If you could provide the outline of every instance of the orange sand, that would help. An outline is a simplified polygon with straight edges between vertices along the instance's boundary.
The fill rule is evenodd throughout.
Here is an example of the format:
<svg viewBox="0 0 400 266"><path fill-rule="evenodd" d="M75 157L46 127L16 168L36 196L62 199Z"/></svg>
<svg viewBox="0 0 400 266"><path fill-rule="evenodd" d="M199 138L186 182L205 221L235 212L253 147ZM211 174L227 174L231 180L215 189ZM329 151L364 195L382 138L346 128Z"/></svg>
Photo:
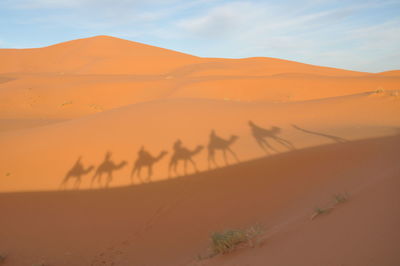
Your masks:
<svg viewBox="0 0 400 266"><path fill-rule="evenodd" d="M400 173L400 75L398 70L374 74L323 67L270 58L227 59L198 57L106 36L99 36L36 49L0 49L0 207L4 218L0 220L0 254L8 254L5 265L31 265L42 263L53 265L353 265L399 265L400 257L395 248L400 239L397 226L400 221L397 190ZM231 228L245 228L259 223L266 227L264 244L256 248L242 248L231 254L202 260L195 258L207 253L208 237L212 232ZM173 152L172 145L178 139L191 151L201 144L205 148L192 157L200 172L196 174L189 162L187 176L168 178L168 164ZM220 168L208 171L207 147L211 130L224 139L236 134L239 138L230 146L239 159L238 164L228 152L229 167L225 165L222 153L217 150L216 161ZM281 127L280 137L293 144L296 149L292 150L275 141L269 141L276 151L264 152L250 134L249 119L262 128ZM154 165L151 182L141 183L139 177L129 178L141 146L155 156L164 150L169 153ZM108 151L113 162L122 166L113 172L109 189L90 189L99 187L96 181L91 188L92 177ZM73 190L73 178L66 183L66 191L60 190L60 183L79 158L84 167L94 166L94 170L83 176L79 191ZM333 211L314 220L309 219L315 207L329 205L334 193L349 192L349 201L336 207ZM178 165L179 174L183 174L183 162ZM147 169L143 168L142 179L146 179Z"/></svg>

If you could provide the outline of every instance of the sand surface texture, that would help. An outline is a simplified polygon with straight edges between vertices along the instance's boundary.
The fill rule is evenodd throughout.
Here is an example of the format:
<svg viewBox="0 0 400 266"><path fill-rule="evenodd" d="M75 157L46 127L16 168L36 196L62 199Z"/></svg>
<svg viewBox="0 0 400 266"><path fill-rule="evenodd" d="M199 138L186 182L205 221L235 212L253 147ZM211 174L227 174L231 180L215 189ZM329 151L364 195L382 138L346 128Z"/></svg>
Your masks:
<svg viewBox="0 0 400 266"><path fill-rule="evenodd" d="M5 257L4 265L29 266L111 265L160 266L232 265L319 266L399 266L400 256L397 247L400 240L400 192L400 70L377 73L355 72L271 58L226 59L220 58L203 58L107 36L98 36L35 49L0 49L0 232L0 256ZM242 243L230 254L210 256L210 234L230 229L247 229L256 226L263 228L256 244ZM346 201L338 203L334 195L345 195ZM324 211L316 216L317 209Z"/></svg>

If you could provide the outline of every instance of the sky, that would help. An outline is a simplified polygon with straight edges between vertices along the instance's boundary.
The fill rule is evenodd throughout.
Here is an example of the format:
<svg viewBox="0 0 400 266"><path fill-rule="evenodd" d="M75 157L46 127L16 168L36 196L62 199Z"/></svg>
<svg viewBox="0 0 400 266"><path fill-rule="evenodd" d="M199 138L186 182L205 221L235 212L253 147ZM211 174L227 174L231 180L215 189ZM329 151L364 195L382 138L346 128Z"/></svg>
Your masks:
<svg viewBox="0 0 400 266"><path fill-rule="evenodd" d="M312 64L360 71L377 72L400 69L400 0L242 0L236 1L216 0L24 0L0 0L0 48L24 48L41 47L69 40L100 35L108 35L170 49L199 56L208 57L242 58L247 57L271 57L297 61Z"/></svg>

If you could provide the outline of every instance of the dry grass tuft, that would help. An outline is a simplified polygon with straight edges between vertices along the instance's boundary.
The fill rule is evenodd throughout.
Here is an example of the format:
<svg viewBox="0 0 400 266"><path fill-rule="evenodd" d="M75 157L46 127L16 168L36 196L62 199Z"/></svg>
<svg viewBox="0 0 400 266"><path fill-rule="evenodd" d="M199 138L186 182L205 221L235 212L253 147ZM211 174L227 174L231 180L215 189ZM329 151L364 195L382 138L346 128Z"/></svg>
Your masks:
<svg viewBox="0 0 400 266"><path fill-rule="evenodd" d="M311 216L311 220L312 220L321 215L326 214L332 211L336 206L336 205L344 203L348 201L349 197L350 196L346 193L338 193L333 196L335 202L331 204L330 203L330 207L323 208L317 207L315 208L313 213Z"/></svg>
<svg viewBox="0 0 400 266"><path fill-rule="evenodd" d="M333 208L324 208L316 207L314 210L314 212L311 217L311 221L312 220L319 216L330 212Z"/></svg>
<svg viewBox="0 0 400 266"><path fill-rule="evenodd" d="M347 202L349 197L347 193L343 193L345 194L335 194L334 196L335 202L336 204L340 204L346 202Z"/></svg>
<svg viewBox="0 0 400 266"><path fill-rule="evenodd" d="M236 229L231 230L227 230L223 232L216 232L211 235L211 247L210 247L212 254L211 256L214 256L218 254L225 254L231 252L241 244L246 244L251 247L257 246L261 244L261 239L258 237L264 233L264 229L260 225L256 225L244 230Z"/></svg>
<svg viewBox="0 0 400 266"><path fill-rule="evenodd" d="M218 254L223 254L231 252L238 244L245 242L248 240L246 234L246 232L242 230L228 230L221 233L219 232L213 233L211 236L212 245L211 246L213 253Z"/></svg>

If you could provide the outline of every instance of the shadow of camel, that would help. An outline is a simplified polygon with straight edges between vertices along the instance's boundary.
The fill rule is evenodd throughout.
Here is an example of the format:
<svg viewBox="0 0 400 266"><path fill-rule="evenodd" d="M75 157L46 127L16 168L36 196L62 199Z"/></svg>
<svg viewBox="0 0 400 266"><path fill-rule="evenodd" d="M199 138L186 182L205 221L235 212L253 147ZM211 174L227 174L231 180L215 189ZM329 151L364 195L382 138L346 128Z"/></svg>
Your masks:
<svg viewBox="0 0 400 266"><path fill-rule="evenodd" d="M73 166L67 173L62 182L60 186L61 189L66 189L67 187L68 181L73 178L75 178L74 188L78 190L81 183L81 176L89 173L93 170L94 166L89 166L89 167L85 169L81 161L82 157L80 156L77 160Z"/></svg>
<svg viewBox="0 0 400 266"><path fill-rule="evenodd" d="M149 182L151 181L151 177L153 173L153 165L162 159L167 153L167 151L161 151L157 157L152 156L150 153L145 150L143 146L142 146L138 153L138 157L134 164L134 166L131 173L131 182L133 185L133 179L136 173L141 183L143 183L143 181L141 178L141 171L142 167L146 167L148 168L147 181Z"/></svg>
<svg viewBox="0 0 400 266"><path fill-rule="evenodd" d="M174 143L173 148L174 152L170 159L168 171L168 176L171 177L171 171L173 170L175 175L179 177L179 174L177 170L179 160L180 161L184 161L184 175L187 175L187 163L190 162L194 168L195 172L198 172L197 166L195 162L193 161L192 157L197 154L201 152L204 147L202 145L198 145L195 149L191 150L188 149L182 146L182 142L179 139Z"/></svg>
<svg viewBox="0 0 400 266"><path fill-rule="evenodd" d="M305 133L319 136L327 138L339 143L343 143L348 141L347 140L343 138L336 136L325 134L317 132L304 129L299 127L299 126L292 124L292 127L296 129Z"/></svg>
<svg viewBox="0 0 400 266"><path fill-rule="evenodd" d="M224 139L216 135L215 131L213 129L210 134L209 142L208 147L208 168L211 169L213 163L217 168L218 166L215 159L215 152L219 150L222 151L224 159L226 165L229 165L227 158L226 152L228 151L235 159L238 163L240 161L239 160L236 154L230 147L232 144L236 142L239 137L235 135L231 135L229 139Z"/></svg>
<svg viewBox="0 0 400 266"><path fill-rule="evenodd" d="M102 175L106 173L107 177L104 187L108 188L113 178L113 177L112 173L115 171L120 169L124 167L127 163L126 161L122 161L118 164L116 164L110 159L112 154L111 152L107 152L105 156L104 160L97 168L95 174L92 178L91 183L91 188L96 180L98 184L101 188L102 184Z"/></svg>
<svg viewBox="0 0 400 266"><path fill-rule="evenodd" d="M281 133L282 129L278 127L274 126L273 126L269 129L261 128L251 121L248 121L249 125L251 129L252 134L256 141L259 146L267 153L269 153L268 148L276 152L279 152L269 144L266 139L270 139L284 146L290 150L295 150L295 146L289 141L278 136Z"/></svg>

